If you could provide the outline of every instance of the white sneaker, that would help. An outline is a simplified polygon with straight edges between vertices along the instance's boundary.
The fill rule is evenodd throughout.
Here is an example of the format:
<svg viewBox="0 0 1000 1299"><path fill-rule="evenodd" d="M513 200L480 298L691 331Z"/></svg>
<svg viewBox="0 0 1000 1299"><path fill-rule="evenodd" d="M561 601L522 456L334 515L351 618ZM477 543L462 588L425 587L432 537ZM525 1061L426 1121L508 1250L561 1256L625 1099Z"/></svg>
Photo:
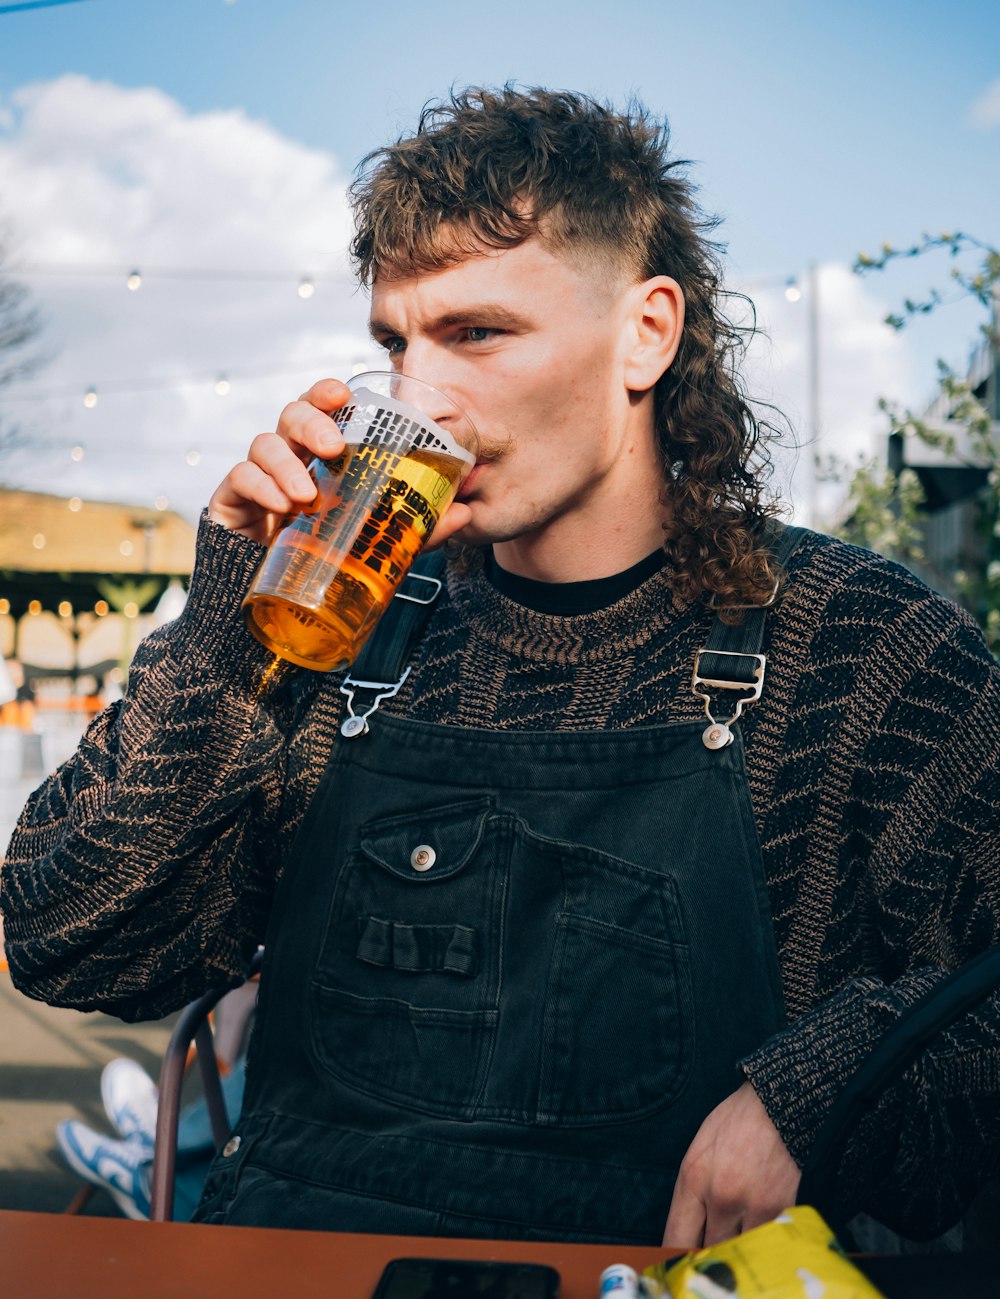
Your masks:
<svg viewBox="0 0 1000 1299"><path fill-rule="evenodd" d="M105 1066L101 1076L101 1095L105 1110L112 1125L122 1138L128 1141L137 1140L151 1153L154 1145L158 1102L157 1086L139 1064L129 1058L118 1057Z"/></svg>
<svg viewBox="0 0 1000 1299"><path fill-rule="evenodd" d="M98 1133L75 1119L58 1123L56 1130L56 1139L65 1160L76 1173L91 1183L108 1191L123 1214L131 1219L144 1220L149 1218L152 1161L150 1152L141 1140L134 1138L124 1141L115 1140Z"/></svg>

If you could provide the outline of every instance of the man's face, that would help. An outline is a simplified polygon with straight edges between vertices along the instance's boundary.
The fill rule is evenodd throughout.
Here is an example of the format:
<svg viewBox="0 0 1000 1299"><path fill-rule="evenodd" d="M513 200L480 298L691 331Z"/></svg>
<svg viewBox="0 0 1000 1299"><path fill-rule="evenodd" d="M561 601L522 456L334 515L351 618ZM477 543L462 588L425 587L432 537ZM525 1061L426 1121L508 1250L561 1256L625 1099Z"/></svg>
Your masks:
<svg viewBox="0 0 1000 1299"><path fill-rule="evenodd" d="M622 474L635 474L641 460L647 474L653 440L651 400L638 403L624 383L622 359L629 342L629 313L636 286L550 249L536 236L511 249L483 253L440 271L399 279L377 279L372 289L371 326L374 338L387 349L393 367L443 390L467 412L479 431L484 453L459 494L472 510L472 521L459 536L472 544L555 537L557 548L575 545L587 529L608 528L611 501L622 496Z"/></svg>

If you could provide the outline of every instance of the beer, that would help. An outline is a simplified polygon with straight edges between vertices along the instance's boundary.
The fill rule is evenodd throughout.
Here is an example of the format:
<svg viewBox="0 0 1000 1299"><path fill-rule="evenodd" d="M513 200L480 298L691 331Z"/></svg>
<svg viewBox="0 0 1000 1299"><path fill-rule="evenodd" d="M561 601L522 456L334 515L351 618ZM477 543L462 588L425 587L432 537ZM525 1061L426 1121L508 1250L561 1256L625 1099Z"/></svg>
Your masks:
<svg viewBox="0 0 1000 1299"><path fill-rule="evenodd" d="M451 502L470 461L467 454L461 458L427 446L403 451L379 443L351 444L334 460L313 462L309 469L317 487L317 496L307 509L283 520L243 607L249 629L268 649L297 664L322 671L344 668L356 657L441 514Z"/></svg>

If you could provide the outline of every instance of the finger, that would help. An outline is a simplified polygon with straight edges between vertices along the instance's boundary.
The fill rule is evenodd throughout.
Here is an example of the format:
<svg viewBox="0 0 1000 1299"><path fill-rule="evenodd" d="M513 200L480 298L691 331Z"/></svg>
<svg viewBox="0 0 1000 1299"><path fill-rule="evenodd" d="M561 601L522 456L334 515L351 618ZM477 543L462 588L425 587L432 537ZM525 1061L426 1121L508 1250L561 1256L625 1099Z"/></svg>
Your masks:
<svg viewBox="0 0 1000 1299"><path fill-rule="evenodd" d="M467 504L460 502L455 502L447 509L433 529L426 546L428 550L438 548L468 525L472 518L472 510Z"/></svg>
<svg viewBox="0 0 1000 1299"><path fill-rule="evenodd" d="M742 1205L738 1208L725 1208L713 1205L710 1200L707 1208L703 1244L707 1247L729 1239L743 1230L743 1214Z"/></svg>
<svg viewBox="0 0 1000 1299"><path fill-rule="evenodd" d="M691 1249L701 1248L703 1242L706 1220L706 1207L701 1198L689 1189L681 1175L676 1182L662 1241L664 1247Z"/></svg>
<svg viewBox="0 0 1000 1299"><path fill-rule="evenodd" d="M339 427L326 412L320 410L304 399L291 403L283 409L276 428L276 434L293 452L302 461L307 462L314 457L329 458L336 456L344 449L345 443Z"/></svg>
<svg viewBox="0 0 1000 1299"><path fill-rule="evenodd" d="M255 438L248 453L248 462L261 470L274 481L290 502L304 504L315 498L316 485L300 459L282 437L277 434L263 434Z"/></svg>
<svg viewBox="0 0 1000 1299"><path fill-rule="evenodd" d="M311 386L301 397L300 401L308 403L317 409L329 413L346 405L351 401L352 394L347 385L335 379L328 378L319 381Z"/></svg>
<svg viewBox="0 0 1000 1299"><path fill-rule="evenodd" d="M292 507L291 501L272 479L257 466L247 462L242 462L227 475L210 500L207 511L209 517L223 526L256 540L267 540L272 530L273 516L287 513Z"/></svg>

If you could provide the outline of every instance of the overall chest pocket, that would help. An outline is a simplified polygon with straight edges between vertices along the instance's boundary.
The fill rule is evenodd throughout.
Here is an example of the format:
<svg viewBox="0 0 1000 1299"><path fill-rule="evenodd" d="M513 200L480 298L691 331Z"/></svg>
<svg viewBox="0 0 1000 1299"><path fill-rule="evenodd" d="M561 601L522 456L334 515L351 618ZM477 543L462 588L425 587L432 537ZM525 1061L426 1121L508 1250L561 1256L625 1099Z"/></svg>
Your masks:
<svg viewBox="0 0 1000 1299"><path fill-rule="evenodd" d="M311 1045L321 1066L352 1089L429 1115L558 1128L599 1126L667 1108L683 1091L692 1063L694 1021L689 950L677 887L668 872L646 868L582 844L540 836L488 796L364 824L341 869L312 986Z"/></svg>
<svg viewBox="0 0 1000 1299"><path fill-rule="evenodd" d="M501 833L491 816L492 800L486 797L363 824L335 888L326 934L311 990L313 1048L324 1068L356 1089L429 1113L457 1117L471 1117L483 1084L497 1024L507 871Z"/></svg>

